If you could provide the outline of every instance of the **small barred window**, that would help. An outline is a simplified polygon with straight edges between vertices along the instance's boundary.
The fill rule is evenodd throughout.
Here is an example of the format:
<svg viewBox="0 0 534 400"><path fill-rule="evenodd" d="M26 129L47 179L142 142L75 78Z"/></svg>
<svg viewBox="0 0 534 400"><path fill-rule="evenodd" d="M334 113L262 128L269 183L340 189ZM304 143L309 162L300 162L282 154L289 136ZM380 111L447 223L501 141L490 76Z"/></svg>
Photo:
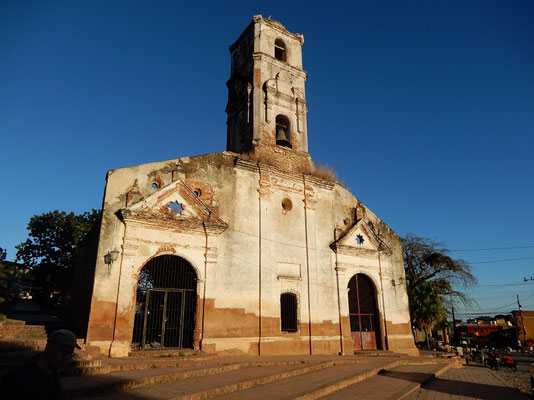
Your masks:
<svg viewBox="0 0 534 400"><path fill-rule="evenodd" d="M292 293L282 293L280 302L281 306L281 331L286 332L297 332L297 296Z"/></svg>

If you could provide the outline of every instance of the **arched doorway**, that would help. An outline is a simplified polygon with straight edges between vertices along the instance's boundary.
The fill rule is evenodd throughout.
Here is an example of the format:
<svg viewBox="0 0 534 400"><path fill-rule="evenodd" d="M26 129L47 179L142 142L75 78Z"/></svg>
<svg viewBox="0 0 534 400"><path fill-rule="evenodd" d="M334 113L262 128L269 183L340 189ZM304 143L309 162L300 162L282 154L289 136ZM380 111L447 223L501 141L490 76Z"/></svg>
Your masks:
<svg viewBox="0 0 534 400"><path fill-rule="evenodd" d="M356 274L350 280L348 284L348 295L350 324L354 350L363 350L378 349L377 345L380 341L379 322L379 317L377 307L375 286L369 278L363 274Z"/></svg>
<svg viewBox="0 0 534 400"><path fill-rule="evenodd" d="M193 348L195 321L197 276L192 266L183 258L170 255L163 255L151 259L141 270L137 286L137 295L132 345L136 348Z"/></svg>

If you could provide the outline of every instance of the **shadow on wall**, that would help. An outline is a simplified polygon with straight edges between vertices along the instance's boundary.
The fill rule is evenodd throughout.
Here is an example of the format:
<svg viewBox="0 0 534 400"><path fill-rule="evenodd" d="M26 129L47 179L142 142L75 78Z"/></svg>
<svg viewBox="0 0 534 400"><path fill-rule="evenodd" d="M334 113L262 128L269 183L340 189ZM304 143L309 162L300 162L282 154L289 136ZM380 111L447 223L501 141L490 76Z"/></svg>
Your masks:
<svg viewBox="0 0 534 400"><path fill-rule="evenodd" d="M73 278L71 302L66 314L66 325L75 333L78 338L86 338L87 332L94 280L101 223L99 223L92 228L85 238L80 244Z"/></svg>

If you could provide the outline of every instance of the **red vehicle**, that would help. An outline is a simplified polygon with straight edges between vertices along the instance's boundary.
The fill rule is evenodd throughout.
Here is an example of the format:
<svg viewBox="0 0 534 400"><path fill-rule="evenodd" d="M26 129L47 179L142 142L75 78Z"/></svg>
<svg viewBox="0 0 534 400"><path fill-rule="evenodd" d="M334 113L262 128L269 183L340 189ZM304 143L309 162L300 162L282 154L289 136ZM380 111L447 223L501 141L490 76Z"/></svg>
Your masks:
<svg viewBox="0 0 534 400"><path fill-rule="evenodd" d="M516 372L517 370L517 365L515 361L510 356L502 355L501 358L500 364L502 367L506 367L510 368L513 372Z"/></svg>
<svg viewBox="0 0 534 400"><path fill-rule="evenodd" d="M517 365L515 361L509 356L499 354L499 353L494 350L490 350L487 354L487 358L484 359L484 364L491 369L495 368L495 370L499 370L500 367L506 367L510 368L513 372L517 372Z"/></svg>

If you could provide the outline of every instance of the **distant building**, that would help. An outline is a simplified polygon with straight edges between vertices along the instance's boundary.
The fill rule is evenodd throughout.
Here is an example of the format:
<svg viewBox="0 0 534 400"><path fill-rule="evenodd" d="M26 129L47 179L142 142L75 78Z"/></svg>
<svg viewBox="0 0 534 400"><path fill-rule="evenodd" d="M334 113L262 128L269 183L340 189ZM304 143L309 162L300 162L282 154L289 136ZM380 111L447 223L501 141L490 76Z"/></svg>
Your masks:
<svg viewBox="0 0 534 400"><path fill-rule="evenodd" d="M439 342L444 345L450 344L450 340L449 335L448 328L434 329L430 332L426 333L425 331L420 329L414 328L414 336L415 342L419 345L424 345L427 340L427 334L429 339L434 338Z"/></svg>
<svg viewBox="0 0 534 400"><path fill-rule="evenodd" d="M463 324L455 327L455 337L469 337L476 341L480 341L484 342L489 341L489 338L492 333L503 329L503 326L500 326L492 324Z"/></svg>
<svg viewBox="0 0 534 400"><path fill-rule="evenodd" d="M0 260L0 286L2 289L2 294L7 297L12 298L30 299L43 289L42 288L34 286L30 277L29 268L24 264L4 260Z"/></svg>
<svg viewBox="0 0 534 400"><path fill-rule="evenodd" d="M518 310L514 310L512 313L512 322L514 326L518 329L518 335L519 339L523 342L529 340L529 339L534 340L534 311L522 311L522 318ZM526 330L526 335L524 334Z"/></svg>

